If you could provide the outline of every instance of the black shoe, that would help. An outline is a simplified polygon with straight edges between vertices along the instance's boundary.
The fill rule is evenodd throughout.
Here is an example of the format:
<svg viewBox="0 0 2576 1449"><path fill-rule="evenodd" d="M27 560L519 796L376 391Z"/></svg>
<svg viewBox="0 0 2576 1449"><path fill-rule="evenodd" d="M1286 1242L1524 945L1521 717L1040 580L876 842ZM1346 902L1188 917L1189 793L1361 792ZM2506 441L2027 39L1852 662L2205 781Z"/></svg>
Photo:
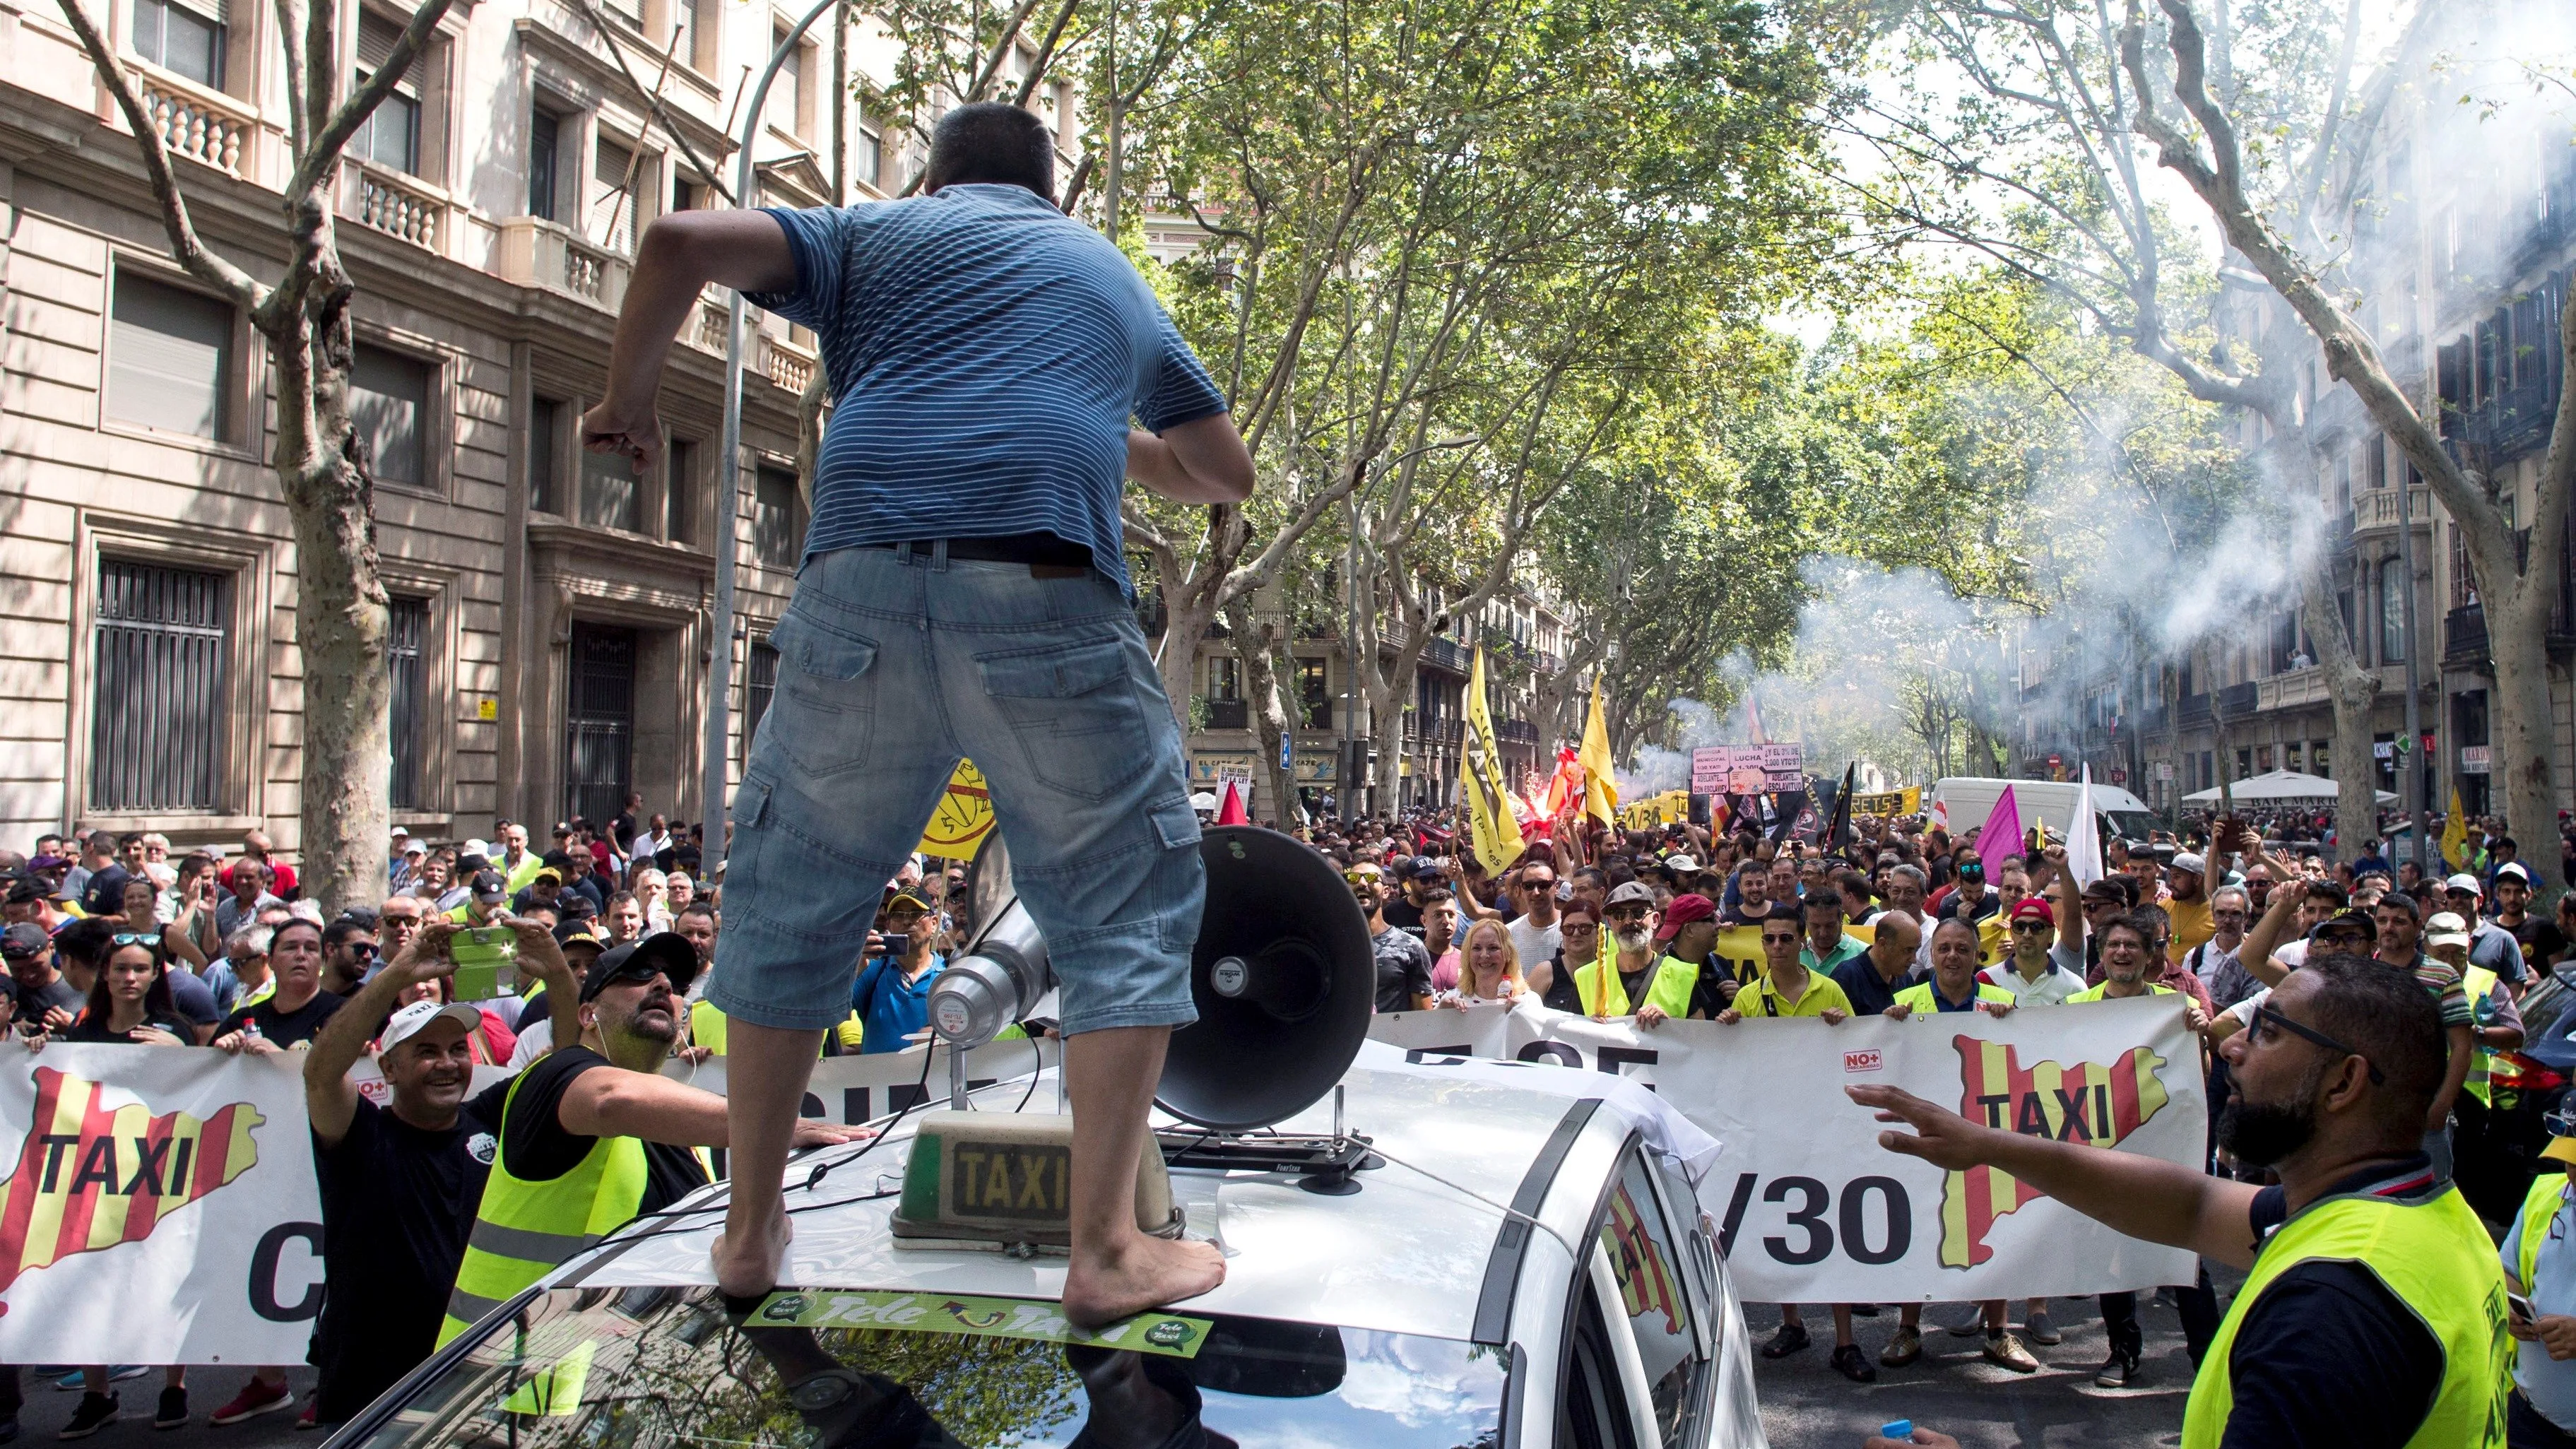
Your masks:
<svg viewBox="0 0 2576 1449"><path fill-rule="evenodd" d="M155 1430L172 1430L186 1427L190 1421L187 1392L183 1386L166 1386L160 1393L153 1423Z"/></svg>
<svg viewBox="0 0 2576 1449"><path fill-rule="evenodd" d="M1852 1381L1858 1383L1873 1383L1878 1375L1856 1344L1843 1344L1834 1350L1829 1360L1830 1366Z"/></svg>
<svg viewBox="0 0 2576 1449"><path fill-rule="evenodd" d="M58 1431L58 1438L69 1439L88 1437L119 1418L119 1398L114 1392L85 1392L85 1394L68 1423Z"/></svg>
<svg viewBox="0 0 2576 1449"><path fill-rule="evenodd" d="M2107 1361L2097 1372L2095 1382L2098 1388L2118 1389L2131 1387L2140 1372L2140 1355L2137 1350L2115 1347Z"/></svg>
<svg viewBox="0 0 2576 1449"><path fill-rule="evenodd" d="M1785 1323L1759 1350L1763 1358L1777 1360L1810 1346L1810 1336L1802 1325Z"/></svg>

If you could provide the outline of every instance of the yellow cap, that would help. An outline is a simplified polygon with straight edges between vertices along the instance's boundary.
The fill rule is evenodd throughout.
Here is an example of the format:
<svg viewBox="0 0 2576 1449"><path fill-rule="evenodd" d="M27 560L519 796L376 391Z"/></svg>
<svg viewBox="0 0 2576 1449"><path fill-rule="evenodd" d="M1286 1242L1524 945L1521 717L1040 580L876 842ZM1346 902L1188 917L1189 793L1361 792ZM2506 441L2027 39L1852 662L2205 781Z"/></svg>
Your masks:
<svg viewBox="0 0 2576 1449"><path fill-rule="evenodd" d="M2557 1160L2576 1168L2576 1137L2554 1137L2539 1153L2539 1157Z"/></svg>

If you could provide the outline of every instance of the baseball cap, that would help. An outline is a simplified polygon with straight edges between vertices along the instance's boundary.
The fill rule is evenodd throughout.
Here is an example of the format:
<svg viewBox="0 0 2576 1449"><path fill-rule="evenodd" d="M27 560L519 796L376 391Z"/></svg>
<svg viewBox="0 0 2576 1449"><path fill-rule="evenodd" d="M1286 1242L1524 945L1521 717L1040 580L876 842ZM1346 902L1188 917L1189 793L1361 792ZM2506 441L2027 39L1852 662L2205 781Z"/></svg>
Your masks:
<svg viewBox="0 0 2576 1449"><path fill-rule="evenodd" d="M1621 884L1611 890L1605 900L1605 907L1629 904L1641 904L1653 909L1656 898L1653 889L1643 882L1632 880Z"/></svg>
<svg viewBox="0 0 2576 1449"><path fill-rule="evenodd" d="M558 944L567 951L577 947L585 947L595 951L604 951L607 947L607 942L586 926L573 923L557 927Z"/></svg>
<svg viewBox="0 0 2576 1449"><path fill-rule="evenodd" d="M41 872L50 872L60 870L68 870L73 862L68 858L47 854L40 854L28 860L26 868L30 871Z"/></svg>
<svg viewBox="0 0 2576 1449"><path fill-rule="evenodd" d="M1698 873L1702 868L1693 856L1683 853L1676 853L1666 858L1662 864L1668 872L1679 873Z"/></svg>
<svg viewBox="0 0 2576 1449"><path fill-rule="evenodd" d="M674 992L684 991L699 971L695 949L686 938L672 931L656 932L631 943L607 951L594 962L584 976L579 1000L586 1002L594 999L611 984L623 980L645 980L658 973L668 979Z"/></svg>
<svg viewBox="0 0 2576 1449"><path fill-rule="evenodd" d="M486 842L480 839L469 839L460 846L460 854L466 856L477 856L488 857L492 852L492 847Z"/></svg>
<svg viewBox="0 0 2576 1449"><path fill-rule="evenodd" d="M2540 1152L2539 1156L2576 1166L2576 1112L2563 1104L2543 1117L2544 1127L2551 1139Z"/></svg>
<svg viewBox="0 0 2576 1449"><path fill-rule="evenodd" d="M2467 922L2456 913L2443 910L2426 919L2423 943L2426 947L2455 945L2465 947L2470 944Z"/></svg>
<svg viewBox="0 0 2576 1449"><path fill-rule="evenodd" d="M2177 853L2169 863L2169 868L2198 875L2206 873L2206 863L2201 855L2193 853Z"/></svg>
<svg viewBox="0 0 2576 1449"><path fill-rule="evenodd" d="M425 843L415 838L407 841L399 853L405 856L426 856L427 850Z"/></svg>
<svg viewBox="0 0 2576 1449"><path fill-rule="evenodd" d="M1436 880L1442 878L1442 873L1435 859L1427 856L1416 856L1409 862L1410 874L1414 879Z"/></svg>
<svg viewBox="0 0 2576 1449"><path fill-rule="evenodd" d="M2444 881L2445 890L2464 890L2474 894L2482 895L2482 884L2477 876L2465 872L2452 875Z"/></svg>
<svg viewBox="0 0 2576 1449"><path fill-rule="evenodd" d="M481 1017L476 1008L462 1003L444 1003L424 999L401 1008L389 1018L378 1039L379 1054L390 1052L402 1042L424 1029L433 1022L442 1019L453 1021L470 1032L480 1025Z"/></svg>
<svg viewBox="0 0 2576 1449"><path fill-rule="evenodd" d="M2053 909L2047 901L2037 896L2025 896L2015 904L2008 919L2015 924L2027 918L2053 924L2055 919Z"/></svg>
<svg viewBox="0 0 2576 1449"><path fill-rule="evenodd" d="M506 897L506 882L496 871L484 870L473 876L472 889L475 900L484 905L497 904Z"/></svg>
<svg viewBox="0 0 2576 1449"><path fill-rule="evenodd" d="M1693 922L1713 919L1716 913L1714 904L1706 897L1693 892L1676 896L1667 906L1655 935L1657 942L1670 941L1682 926Z"/></svg>
<svg viewBox="0 0 2576 1449"><path fill-rule="evenodd" d="M920 894L908 888L895 891L886 899L883 909L890 912L900 905L908 905L918 911L927 913L931 908L930 903Z"/></svg>
<svg viewBox="0 0 2576 1449"><path fill-rule="evenodd" d="M2506 862L2496 868L2495 875L2498 882L2509 876L2528 886L2531 880L2528 873L2518 862Z"/></svg>
<svg viewBox="0 0 2576 1449"><path fill-rule="evenodd" d="M0 956L23 959L43 954L51 947L51 939L42 927L33 923L23 922L8 926L5 933L0 933Z"/></svg>
<svg viewBox="0 0 2576 1449"><path fill-rule="evenodd" d="M530 877L531 884L541 880L551 881L559 885L563 883L563 874L552 866L541 868Z"/></svg>
<svg viewBox="0 0 2576 1449"><path fill-rule="evenodd" d="M2331 929L2354 927L2360 929L2371 942L2376 943L2377 927L2371 912L2348 908L2320 922L2308 932L2308 939L2312 941L2321 933Z"/></svg>

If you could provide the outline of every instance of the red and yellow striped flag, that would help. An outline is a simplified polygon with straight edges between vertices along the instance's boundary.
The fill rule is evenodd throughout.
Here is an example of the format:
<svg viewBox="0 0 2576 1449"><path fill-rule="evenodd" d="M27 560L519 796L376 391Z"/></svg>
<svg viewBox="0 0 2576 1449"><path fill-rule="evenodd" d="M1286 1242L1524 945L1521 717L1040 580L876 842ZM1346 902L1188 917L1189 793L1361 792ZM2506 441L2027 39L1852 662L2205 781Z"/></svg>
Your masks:
<svg viewBox="0 0 2576 1449"><path fill-rule="evenodd" d="M2156 1073L2164 1061L2145 1045L2134 1048L2109 1065L2081 1061L2070 1066L2046 1060L2024 1067L2013 1046L1962 1035L1953 1038L1961 1060L1963 1089L1960 1112L1971 1120L2017 1132L2104 1147L2115 1146L2159 1112L2170 1100ZM1985 1238L1997 1220L2045 1194L2001 1171L1983 1165L1944 1176L1941 1264L1964 1269L1987 1261L1993 1253Z"/></svg>
<svg viewBox="0 0 2576 1449"><path fill-rule="evenodd" d="M167 1216L238 1178L258 1161L253 1132L265 1120L251 1103L231 1103L203 1120L181 1112L155 1115L139 1101L108 1109L103 1086L48 1067L36 1068L37 1092L29 1130L10 1177L0 1188L0 1291L21 1275L78 1254L145 1239Z"/></svg>

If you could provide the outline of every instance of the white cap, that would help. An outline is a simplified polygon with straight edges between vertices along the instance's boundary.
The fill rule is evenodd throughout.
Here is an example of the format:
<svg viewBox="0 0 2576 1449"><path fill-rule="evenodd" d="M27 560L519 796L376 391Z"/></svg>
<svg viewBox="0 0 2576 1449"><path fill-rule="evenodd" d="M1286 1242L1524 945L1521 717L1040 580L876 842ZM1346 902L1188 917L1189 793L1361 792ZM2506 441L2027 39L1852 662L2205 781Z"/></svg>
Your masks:
<svg viewBox="0 0 2576 1449"><path fill-rule="evenodd" d="M426 843L418 839L414 838L406 840L401 853L406 856L423 855L427 853Z"/></svg>
<svg viewBox="0 0 2576 1449"><path fill-rule="evenodd" d="M2180 853L2175 856L2167 868L2199 875L2206 873L2205 861L2200 855L2192 853Z"/></svg>
<svg viewBox="0 0 2576 1449"><path fill-rule="evenodd" d="M460 855L478 855L488 858L493 854L492 848L488 843L480 839L469 839L460 846Z"/></svg>
<svg viewBox="0 0 2576 1449"><path fill-rule="evenodd" d="M2423 942L2427 947L2450 946L2468 947L2472 942L2468 933L2468 923L2460 916L2447 910L2433 914L2425 921Z"/></svg>
<svg viewBox="0 0 2576 1449"><path fill-rule="evenodd" d="M2482 896L2482 884L2476 875L2463 872L2451 876L2444 883L2446 890L2465 890Z"/></svg>
<svg viewBox="0 0 2576 1449"><path fill-rule="evenodd" d="M1697 873L1701 868L1695 858L1687 854L1677 853L1666 858L1662 864L1667 871L1685 873Z"/></svg>
<svg viewBox="0 0 2576 1449"><path fill-rule="evenodd" d="M481 1024L481 1015L475 1007L461 1003L442 1003L432 1000L422 1000L401 1008L391 1016L379 1036L378 1053L387 1053L434 1021L443 1019L455 1021L469 1033Z"/></svg>

